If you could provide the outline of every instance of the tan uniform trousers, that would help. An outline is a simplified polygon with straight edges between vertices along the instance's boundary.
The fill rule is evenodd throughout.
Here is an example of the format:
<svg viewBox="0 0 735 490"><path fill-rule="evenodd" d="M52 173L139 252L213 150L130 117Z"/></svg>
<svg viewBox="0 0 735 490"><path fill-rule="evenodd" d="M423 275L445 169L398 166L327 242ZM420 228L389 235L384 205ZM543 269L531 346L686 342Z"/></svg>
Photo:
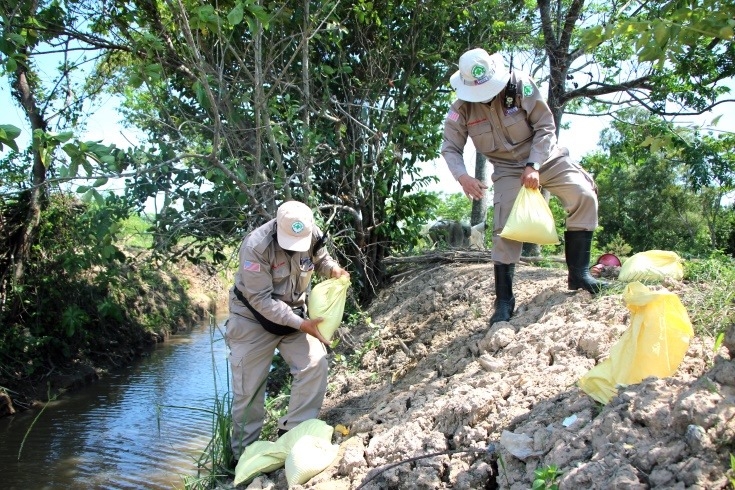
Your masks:
<svg viewBox="0 0 735 490"><path fill-rule="evenodd" d="M234 457L239 458L246 446L260 437L265 415L265 394L266 381L276 348L288 364L293 377L288 412L278 423L279 428L289 430L305 420L317 418L323 402L327 386L328 366L326 348L316 337L300 332L284 336L277 336L268 332L257 322L239 315L231 315L227 323L225 338L230 351L229 358L232 375L232 436L231 443Z"/></svg>
<svg viewBox="0 0 735 490"><path fill-rule="evenodd" d="M593 179L581 166L569 158L568 149L558 146L539 170L541 187L559 199L567 213L566 226L567 231L594 231L598 224L598 210L597 189ZM521 187L521 177L525 167L503 164L494 164L494 170L492 174L494 198L493 239L492 258L495 264L509 264L519 262L522 250L522 242L506 239L499 236L508 219L512 207Z"/></svg>

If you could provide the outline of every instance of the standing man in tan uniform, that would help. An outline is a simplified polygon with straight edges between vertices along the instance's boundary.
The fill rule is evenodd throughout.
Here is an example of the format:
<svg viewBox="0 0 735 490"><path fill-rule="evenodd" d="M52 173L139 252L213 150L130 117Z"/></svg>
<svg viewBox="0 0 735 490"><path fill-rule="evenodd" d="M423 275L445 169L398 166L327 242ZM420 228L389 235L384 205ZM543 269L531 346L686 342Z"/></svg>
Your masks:
<svg viewBox="0 0 735 490"><path fill-rule="evenodd" d="M239 250L239 265L229 299L230 316L227 322L225 338L230 351L230 366L232 374L232 427L231 442L234 459L239 459L246 446L259 438L265 418L265 386L276 348L288 364L293 378L288 413L278 421L279 435L306 420L318 417L326 391L328 368L325 345L329 345L317 328L322 319L309 319L306 314L306 301L313 273L326 277L336 278L349 275L329 254L324 244L325 238L320 229L315 225L311 209L301 202L287 201L278 208L277 216L245 236Z"/></svg>
<svg viewBox="0 0 735 490"><path fill-rule="evenodd" d="M598 224L597 190L592 177L570 158L568 150L557 145L555 124L552 113L532 79L524 73L508 70L500 54L489 55L484 49L473 49L460 56L458 71L452 75L450 82L458 98L451 106L445 121L442 154L452 175L459 181L465 194L472 199L481 199L487 187L483 182L468 175L463 158L465 144L469 136L478 150L493 164L494 210L493 243L492 256L494 263L496 296L495 311L490 320L491 325L499 321L508 321L514 313L515 301L512 288L515 265L520 259L523 243L499 237L522 185L534 189L541 186L559 199L567 213L565 239L565 252L568 269L568 287L573 290L582 288L596 295L605 285L589 274L590 251L593 233Z"/></svg>

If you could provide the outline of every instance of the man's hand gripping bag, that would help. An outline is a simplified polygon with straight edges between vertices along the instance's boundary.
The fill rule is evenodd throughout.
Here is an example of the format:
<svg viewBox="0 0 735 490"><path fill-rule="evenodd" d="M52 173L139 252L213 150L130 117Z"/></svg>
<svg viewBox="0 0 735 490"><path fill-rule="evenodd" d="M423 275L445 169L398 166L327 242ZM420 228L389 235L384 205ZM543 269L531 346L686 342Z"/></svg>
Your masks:
<svg viewBox="0 0 735 490"><path fill-rule="evenodd" d="M578 384L583 391L600 403L606 404L618 393L618 387L638 383L647 377L653 376L661 378L673 375L677 370L687 351L693 331L688 314L677 295L665 289L653 291L638 281L627 285L623 295L623 299L631 313L631 324L618 341L612 346L608 357L581 377Z"/></svg>
<svg viewBox="0 0 735 490"><path fill-rule="evenodd" d="M346 301L347 290L350 285L349 277L343 276L342 277L329 279L317 284L312 290L309 296L308 303L308 307L309 317L313 319L318 318L323 318L323 321L318 325L318 330L326 340L331 341L332 337L334 333L341 323Z"/></svg>
<svg viewBox="0 0 735 490"><path fill-rule="evenodd" d="M508 219L500 235L501 237L521 242L543 245L558 244L559 240L556 230L553 216L547 203L540 191L522 186L514 203Z"/></svg>

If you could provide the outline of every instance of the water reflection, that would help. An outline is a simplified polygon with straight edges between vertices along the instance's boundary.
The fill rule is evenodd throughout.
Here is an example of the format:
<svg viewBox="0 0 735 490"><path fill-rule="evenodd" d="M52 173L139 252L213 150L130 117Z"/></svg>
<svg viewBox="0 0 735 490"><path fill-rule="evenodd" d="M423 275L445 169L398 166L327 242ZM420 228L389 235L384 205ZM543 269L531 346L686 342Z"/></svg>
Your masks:
<svg viewBox="0 0 735 490"><path fill-rule="evenodd" d="M221 399L227 389L226 347L222 338L224 318L220 318L214 328L205 323L198 326L189 334L173 337L130 368L112 374L97 383L49 404L35 421L38 412L20 414L0 420L0 464L3 488L11 490L89 488L112 489L160 489L183 488L183 475L196 475L195 461L209 441L212 431L212 415L208 412L213 408L215 396Z"/></svg>

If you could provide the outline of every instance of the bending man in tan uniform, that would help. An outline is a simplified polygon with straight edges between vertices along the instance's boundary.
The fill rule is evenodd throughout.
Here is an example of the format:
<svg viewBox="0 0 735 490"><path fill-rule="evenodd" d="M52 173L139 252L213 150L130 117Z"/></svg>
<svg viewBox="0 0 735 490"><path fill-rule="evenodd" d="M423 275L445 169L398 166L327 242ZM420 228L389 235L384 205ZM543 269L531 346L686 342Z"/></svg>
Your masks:
<svg viewBox="0 0 735 490"><path fill-rule="evenodd" d="M308 419L316 418L321 408L326 390L328 369L325 346L329 344L316 328L322 319L308 319L305 313L307 295L314 270L319 276L335 278L350 274L328 255L322 232L314 223L311 208L297 201L287 201L278 208L277 216L245 236L239 250L239 265L229 299L230 316L227 322L225 338L230 351L230 364L232 376L232 427L231 442L234 460L238 460L246 446L259 438L265 417L265 386L276 348L288 364L293 377L288 413L278 421L279 435Z"/></svg>
<svg viewBox="0 0 735 490"><path fill-rule="evenodd" d="M442 154L452 175L459 181L466 195L472 199L481 199L488 186L467 174L463 156L465 145L469 136L478 151L485 155L493 165L494 208L492 257L494 262L496 295L495 310L489 324L509 320L513 314L515 303L512 287L515 265L520 259L523 243L499 237L522 185L534 189L542 186L560 200L567 213L565 239L565 252L568 269L568 286L571 290L582 288L596 295L604 285L589 274L590 253L593 231L598 226L598 205L596 187L591 176L569 158L568 150L557 145L553 115L532 79L525 74L507 69L500 54L490 55L482 49L473 49L463 54L459 61L459 69L450 79L458 99L451 106L445 121Z"/></svg>

